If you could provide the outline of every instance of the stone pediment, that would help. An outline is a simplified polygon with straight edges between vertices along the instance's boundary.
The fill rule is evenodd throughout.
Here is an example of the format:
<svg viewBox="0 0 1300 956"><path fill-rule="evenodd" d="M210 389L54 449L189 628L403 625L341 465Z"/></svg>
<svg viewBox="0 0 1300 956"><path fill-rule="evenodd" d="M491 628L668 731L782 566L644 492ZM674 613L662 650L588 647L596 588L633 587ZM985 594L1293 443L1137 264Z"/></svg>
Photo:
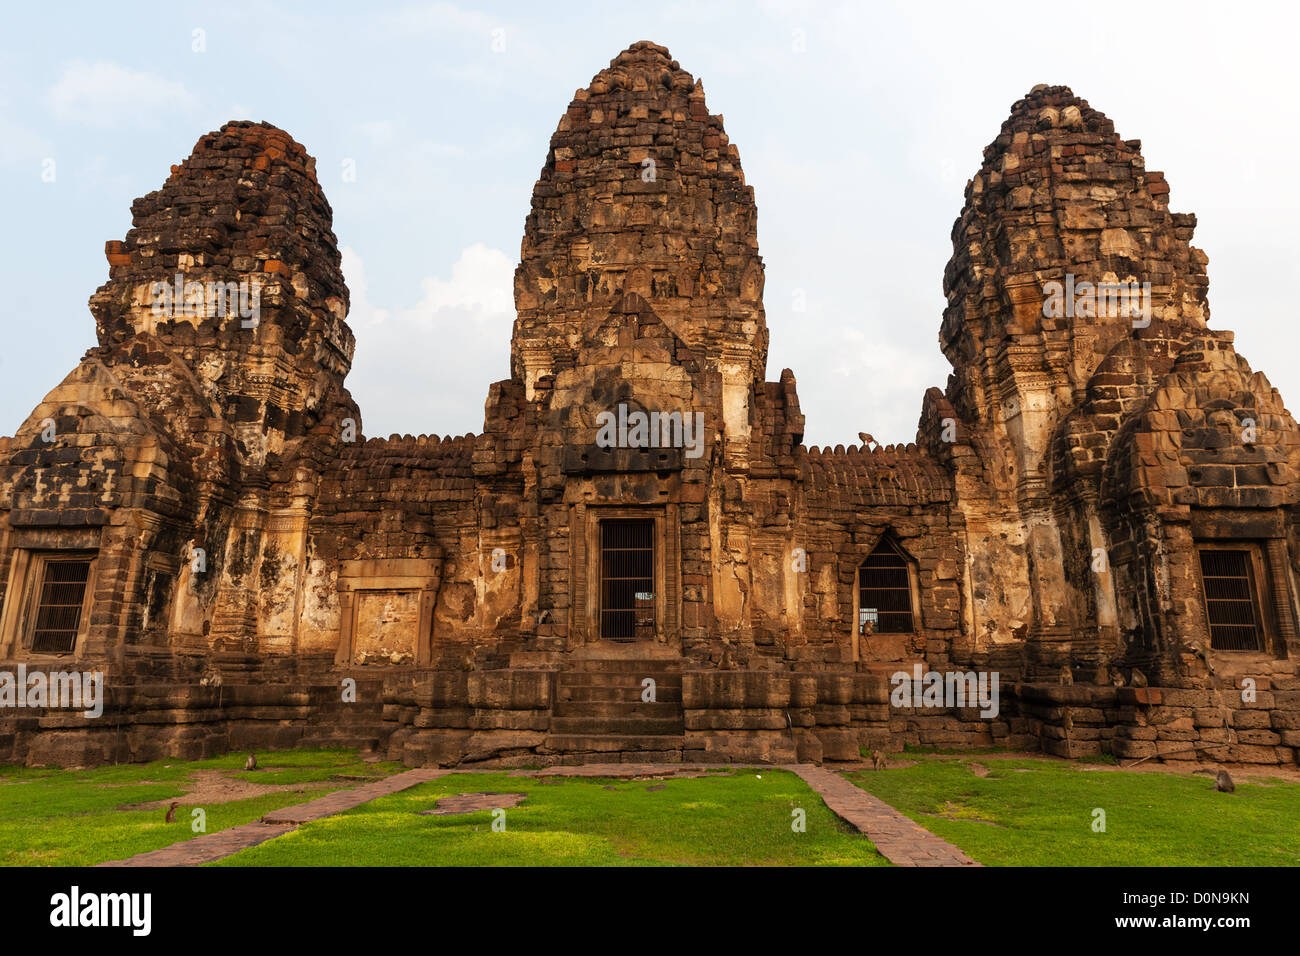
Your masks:
<svg viewBox="0 0 1300 956"><path fill-rule="evenodd" d="M631 362L658 362L696 366L696 358L692 350L657 314L640 294L634 292L625 294L604 320L590 329L585 336L581 356L583 364L607 364Z"/></svg>

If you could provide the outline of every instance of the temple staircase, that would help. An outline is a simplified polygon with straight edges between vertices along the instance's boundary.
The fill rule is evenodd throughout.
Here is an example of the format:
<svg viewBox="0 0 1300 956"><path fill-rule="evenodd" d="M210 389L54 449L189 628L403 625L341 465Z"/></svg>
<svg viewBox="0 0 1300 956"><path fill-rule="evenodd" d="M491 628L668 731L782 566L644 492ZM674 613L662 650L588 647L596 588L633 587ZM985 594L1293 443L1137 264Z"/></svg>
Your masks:
<svg viewBox="0 0 1300 956"><path fill-rule="evenodd" d="M546 749L555 752L564 763L681 761L684 729L681 664L675 660L613 659L588 659L574 661L556 674L556 695ZM651 696L647 679L653 680L653 699L644 699Z"/></svg>

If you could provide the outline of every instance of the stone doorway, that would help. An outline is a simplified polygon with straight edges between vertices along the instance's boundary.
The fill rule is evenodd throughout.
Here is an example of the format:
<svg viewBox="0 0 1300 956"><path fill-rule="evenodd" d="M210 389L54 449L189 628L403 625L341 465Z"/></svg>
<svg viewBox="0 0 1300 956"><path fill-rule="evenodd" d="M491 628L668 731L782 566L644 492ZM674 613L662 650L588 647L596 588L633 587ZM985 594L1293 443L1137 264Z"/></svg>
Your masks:
<svg viewBox="0 0 1300 956"><path fill-rule="evenodd" d="M608 518L600 521L600 600L599 617L601 638L623 643L653 640L655 635L655 523L653 518Z"/></svg>

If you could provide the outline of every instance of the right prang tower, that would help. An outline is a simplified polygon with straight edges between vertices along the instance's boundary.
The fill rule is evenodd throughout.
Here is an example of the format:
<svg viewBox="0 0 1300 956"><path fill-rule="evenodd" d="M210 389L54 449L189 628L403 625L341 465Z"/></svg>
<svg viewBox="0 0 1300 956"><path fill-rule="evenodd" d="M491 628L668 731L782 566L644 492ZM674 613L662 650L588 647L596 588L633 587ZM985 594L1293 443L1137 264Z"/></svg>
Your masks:
<svg viewBox="0 0 1300 956"><path fill-rule="evenodd" d="M1138 140L1121 140L1108 119L1064 87L1038 86L1016 104L967 189L965 206L953 229L954 251L943 278L947 302L939 340L954 368L943 399L932 389L922 423L922 444L952 464L958 507L965 517L973 622L993 644L1024 638L1026 672L1047 676L1068 663L1089 673L1113 664L1136 667L1164 686L1198 684L1215 671L1215 650L1275 659L1298 653L1294 583L1298 448L1296 424L1263 374L1254 372L1234 350L1232 333L1208 329L1206 254L1190 245L1196 216L1170 212L1164 175L1146 170ZM943 412L957 425L942 436Z"/></svg>

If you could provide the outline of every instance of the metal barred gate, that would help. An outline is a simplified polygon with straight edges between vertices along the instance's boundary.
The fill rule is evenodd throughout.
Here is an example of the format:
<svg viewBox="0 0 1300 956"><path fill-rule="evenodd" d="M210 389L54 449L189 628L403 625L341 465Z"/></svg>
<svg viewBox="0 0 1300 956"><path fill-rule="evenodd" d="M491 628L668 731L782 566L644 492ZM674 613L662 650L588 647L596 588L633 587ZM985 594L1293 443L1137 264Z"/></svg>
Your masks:
<svg viewBox="0 0 1300 956"><path fill-rule="evenodd" d="M654 519L619 519L601 520L601 577L600 636L604 639L627 642L654 638Z"/></svg>

